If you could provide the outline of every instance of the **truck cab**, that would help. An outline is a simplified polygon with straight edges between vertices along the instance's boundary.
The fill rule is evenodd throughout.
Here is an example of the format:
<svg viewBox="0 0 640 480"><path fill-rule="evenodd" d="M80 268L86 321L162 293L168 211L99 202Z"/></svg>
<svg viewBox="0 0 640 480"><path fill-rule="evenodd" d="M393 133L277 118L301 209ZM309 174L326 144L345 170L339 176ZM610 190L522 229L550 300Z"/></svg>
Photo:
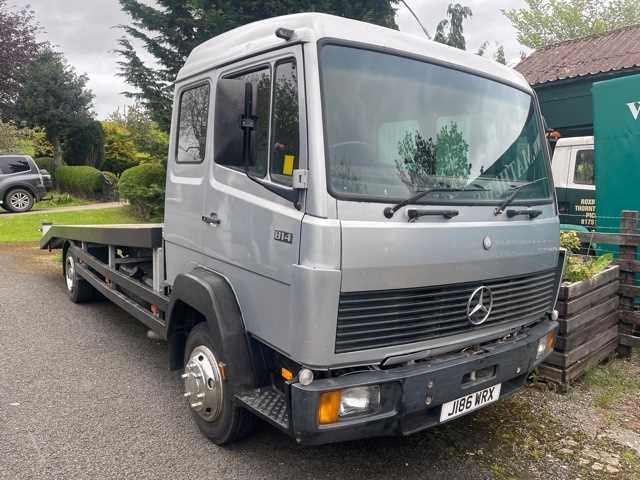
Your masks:
<svg viewBox="0 0 640 480"><path fill-rule="evenodd" d="M521 74L483 58L418 37L369 24L311 12L275 18L240 27L204 43L192 52L176 80L167 175L164 226L151 229L52 227L41 241L42 248L65 248L65 277L73 301L87 284L120 305L169 342L170 367L183 370L184 396L201 431L219 445L245 436L256 415L307 445L385 435L410 434L471 412L514 393L552 349L558 323L554 308L565 258L559 246L559 221L547 145L537 99ZM134 280L144 278L154 291Z"/></svg>
<svg viewBox="0 0 640 480"><path fill-rule="evenodd" d="M561 224L573 229L577 226L590 230L596 227L596 218L594 144L594 136L583 137L561 138L557 141L552 160L552 168L558 203Z"/></svg>

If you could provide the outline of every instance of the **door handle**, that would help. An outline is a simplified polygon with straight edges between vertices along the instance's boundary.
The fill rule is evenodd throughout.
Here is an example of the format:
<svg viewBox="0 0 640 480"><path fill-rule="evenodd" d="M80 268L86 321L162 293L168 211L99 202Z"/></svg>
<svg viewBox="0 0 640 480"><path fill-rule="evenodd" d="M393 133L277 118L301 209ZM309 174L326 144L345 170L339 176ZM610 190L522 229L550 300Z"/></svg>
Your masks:
<svg viewBox="0 0 640 480"><path fill-rule="evenodd" d="M217 214L212 212L209 216L202 216L201 219L206 224L215 226L220 225L221 222L217 215Z"/></svg>

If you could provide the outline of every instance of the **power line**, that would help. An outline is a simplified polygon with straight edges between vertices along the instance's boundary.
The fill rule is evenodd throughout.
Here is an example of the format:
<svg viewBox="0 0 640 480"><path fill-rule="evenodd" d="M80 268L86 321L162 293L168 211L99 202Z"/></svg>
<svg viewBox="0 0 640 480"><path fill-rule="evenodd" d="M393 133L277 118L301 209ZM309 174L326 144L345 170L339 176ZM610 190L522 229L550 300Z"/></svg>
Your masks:
<svg viewBox="0 0 640 480"><path fill-rule="evenodd" d="M422 29L424 33L428 39L431 39L431 37L427 30L422 23L417 15L414 11L408 4L405 0L400 0L402 4L406 5L405 6L409 11L415 19Z"/></svg>

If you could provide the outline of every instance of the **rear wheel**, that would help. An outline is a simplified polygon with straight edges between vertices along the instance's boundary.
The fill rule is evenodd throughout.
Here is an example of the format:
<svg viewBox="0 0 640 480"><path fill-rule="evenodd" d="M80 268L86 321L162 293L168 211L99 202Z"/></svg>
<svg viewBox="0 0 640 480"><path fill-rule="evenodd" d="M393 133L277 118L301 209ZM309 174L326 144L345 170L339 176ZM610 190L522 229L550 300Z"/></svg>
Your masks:
<svg viewBox="0 0 640 480"><path fill-rule="evenodd" d="M65 253L64 266L64 276L68 294L73 303L84 303L95 299L97 295L96 290L85 280L79 277L76 270L76 259L68 248Z"/></svg>
<svg viewBox="0 0 640 480"><path fill-rule="evenodd" d="M30 211L34 204L34 197L27 189L17 188L10 191L5 197L4 206L9 210L16 213Z"/></svg>
<svg viewBox="0 0 640 480"><path fill-rule="evenodd" d="M199 323L191 331L187 339L185 350L183 379L185 390L184 396L188 401L192 416L202 433L215 443L219 445L228 444L249 434L255 426L255 417L247 411L235 404L234 397L236 393L232 379L226 379L224 365L221 358L222 348L214 339L206 323Z"/></svg>

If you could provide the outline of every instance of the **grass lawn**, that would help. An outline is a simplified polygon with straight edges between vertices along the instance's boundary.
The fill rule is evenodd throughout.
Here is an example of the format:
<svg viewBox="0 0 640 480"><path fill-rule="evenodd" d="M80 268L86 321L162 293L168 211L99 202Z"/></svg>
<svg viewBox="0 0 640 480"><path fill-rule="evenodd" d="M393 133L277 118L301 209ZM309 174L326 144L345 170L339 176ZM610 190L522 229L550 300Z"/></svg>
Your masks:
<svg viewBox="0 0 640 480"><path fill-rule="evenodd" d="M72 225L85 224L121 224L142 223L132 215L128 207L113 208L67 212L45 212L41 214L31 214L27 215L15 214L8 214L0 215L0 242L37 241L41 236L39 229L43 222L49 222L53 224L68 224Z"/></svg>
<svg viewBox="0 0 640 480"><path fill-rule="evenodd" d="M52 208L69 207L87 205L87 204L96 203L89 200L76 197L69 194L55 191L47 192L47 199L36 203L36 209Z"/></svg>

